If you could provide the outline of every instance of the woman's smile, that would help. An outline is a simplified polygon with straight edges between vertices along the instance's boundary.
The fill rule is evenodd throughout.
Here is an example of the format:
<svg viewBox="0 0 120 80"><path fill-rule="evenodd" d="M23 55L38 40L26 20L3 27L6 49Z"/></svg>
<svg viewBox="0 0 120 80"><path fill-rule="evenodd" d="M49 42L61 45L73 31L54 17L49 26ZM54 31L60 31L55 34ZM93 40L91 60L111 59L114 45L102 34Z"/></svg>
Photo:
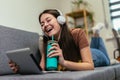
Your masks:
<svg viewBox="0 0 120 80"><path fill-rule="evenodd" d="M48 33L52 31L54 29L51 27L49 27L44 30Z"/></svg>
<svg viewBox="0 0 120 80"><path fill-rule="evenodd" d="M54 27L50 26L51 27L46 27L44 31L47 32L45 33L49 35L49 36L53 35L54 29Z"/></svg>

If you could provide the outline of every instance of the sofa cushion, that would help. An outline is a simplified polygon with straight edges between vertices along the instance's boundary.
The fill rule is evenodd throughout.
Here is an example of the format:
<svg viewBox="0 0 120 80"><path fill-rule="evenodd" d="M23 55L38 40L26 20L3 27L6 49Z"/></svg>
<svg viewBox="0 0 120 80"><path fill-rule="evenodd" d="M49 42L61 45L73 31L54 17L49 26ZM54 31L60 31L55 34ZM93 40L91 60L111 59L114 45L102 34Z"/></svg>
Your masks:
<svg viewBox="0 0 120 80"><path fill-rule="evenodd" d="M110 66L113 68L114 68L115 72L115 75L116 79L114 80L120 80L120 64L119 63L114 65Z"/></svg>
<svg viewBox="0 0 120 80"><path fill-rule="evenodd" d="M39 60L40 57L38 44L39 40L39 34L37 33L27 31L16 29L11 28L0 25L0 53L5 53L7 51L16 49L27 48L29 47L34 54L34 55L36 58L39 63L40 58Z"/></svg>
<svg viewBox="0 0 120 80"><path fill-rule="evenodd" d="M36 75L27 75L23 76L23 75L6 76L0 77L1 78L5 80L7 79L11 79L12 80L12 79L19 80L114 80L115 77L114 70L109 69L111 68L106 69L108 68L101 68L93 70L81 71L68 71L56 73L51 73Z"/></svg>
<svg viewBox="0 0 120 80"><path fill-rule="evenodd" d="M103 75L102 77L105 78L102 80L115 80L115 76L116 78L115 74L116 74L113 67L109 66L105 66L103 67L99 67L95 68L95 71L102 72L102 76Z"/></svg>

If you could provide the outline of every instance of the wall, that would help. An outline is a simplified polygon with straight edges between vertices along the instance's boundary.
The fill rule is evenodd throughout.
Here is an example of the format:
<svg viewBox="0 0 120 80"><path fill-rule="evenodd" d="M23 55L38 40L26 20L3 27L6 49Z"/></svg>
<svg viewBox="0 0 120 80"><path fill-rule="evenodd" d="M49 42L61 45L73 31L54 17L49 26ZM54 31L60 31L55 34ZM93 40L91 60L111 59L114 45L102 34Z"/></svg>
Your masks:
<svg viewBox="0 0 120 80"><path fill-rule="evenodd" d="M38 20L38 16L40 12L47 8L56 8L60 9L63 13L64 14L69 12L72 11L72 7L71 2L73 0L51 0L53 1L49 0L0 0L0 25L4 25L7 26L14 28L30 31L34 32L38 32L40 35L41 33L40 25ZM114 48L113 43L114 42L108 41L105 40L110 37L112 35L111 30L111 26L112 28L111 24L108 5L108 0L103 0L104 2L106 18L106 20L108 24L108 28L104 28L101 32L101 35L105 43L105 45L107 48L107 50L109 54L110 58L113 58L113 52ZM91 4L91 9L94 13L94 17L95 23L96 24L99 22L104 22L104 13L103 9L102 0L86 0L87 2Z"/></svg>
<svg viewBox="0 0 120 80"><path fill-rule="evenodd" d="M108 40L109 38L113 36L112 31L111 30L112 26L110 18L109 9L108 0L83 0L86 1L90 4L90 8L89 6L90 10L92 10L94 13L94 18L95 24L94 22L95 25L100 22L107 24L106 25L106 27L101 30L100 34L103 39L104 42L106 47L109 54L109 57L112 58L113 58L113 52L116 46L117 45L114 45L115 40ZM74 0L61 0L62 2L61 6L61 8L64 12L65 13L71 12L72 11L72 7L71 2L72 1ZM62 7L63 5L65 8Z"/></svg>
<svg viewBox="0 0 120 80"><path fill-rule="evenodd" d="M37 32L41 34L40 24L39 24L38 20L38 16L40 12L47 8L55 8L57 5L58 7L57 2L56 0L49 1L51 0L0 0L0 25L3 25L19 29L26 30L34 32Z"/></svg>

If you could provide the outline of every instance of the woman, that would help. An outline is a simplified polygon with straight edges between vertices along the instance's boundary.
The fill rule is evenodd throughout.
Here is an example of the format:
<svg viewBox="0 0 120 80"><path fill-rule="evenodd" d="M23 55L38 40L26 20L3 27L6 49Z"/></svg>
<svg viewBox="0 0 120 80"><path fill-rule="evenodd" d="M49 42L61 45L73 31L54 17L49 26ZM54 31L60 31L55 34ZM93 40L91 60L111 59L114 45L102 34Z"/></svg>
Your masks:
<svg viewBox="0 0 120 80"><path fill-rule="evenodd" d="M55 40L59 43L55 43L51 49L49 50L55 50L48 55L47 56L49 57L58 56L59 64L61 67L61 69L60 68L58 70L92 70L94 69L94 66L91 53L89 44L84 31L81 29L75 29L69 30L66 23L65 23L64 19L58 18L63 15L57 10L55 9L49 9L42 12L39 17L39 21L41 25L41 28L45 35L43 37L43 47L41 51L41 60L40 65L44 71L45 69L45 58L46 54L47 42L52 35L54 35Z"/></svg>
<svg viewBox="0 0 120 80"><path fill-rule="evenodd" d="M84 31L82 29L78 28L69 30L66 23L64 18L61 13L61 12L55 9L47 9L49 10L44 10L39 16L39 21L41 25L41 28L44 34L43 38L41 39L40 37L40 47L41 55L40 68L41 66L42 70L46 70L46 66L45 65L46 61L45 57L47 56L48 57L58 56L59 64L58 70L78 70L76 71L83 70L92 70L95 68L93 67L106 66L110 64L110 63L106 50L106 49L101 38L100 39L99 34L95 33L91 40L91 44L90 47ZM55 43L53 44L51 49L49 50L55 50L52 52L48 55L46 55L47 41L50 40L53 35L54 35L55 40L59 43ZM11 70L12 68L14 72L17 72L19 68L12 62L10 62ZM92 51L92 56L91 54Z"/></svg>

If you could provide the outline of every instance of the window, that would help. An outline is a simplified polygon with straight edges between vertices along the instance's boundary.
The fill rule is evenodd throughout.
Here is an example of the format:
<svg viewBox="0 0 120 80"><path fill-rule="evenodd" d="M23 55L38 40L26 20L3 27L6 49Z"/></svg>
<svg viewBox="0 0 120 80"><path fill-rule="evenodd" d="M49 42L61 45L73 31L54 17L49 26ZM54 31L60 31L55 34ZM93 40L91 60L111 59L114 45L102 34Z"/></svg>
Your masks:
<svg viewBox="0 0 120 80"><path fill-rule="evenodd" d="M110 11L112 23L113 23L113 27L117 30L120 30L120 0L109 0Z"/></svg>

